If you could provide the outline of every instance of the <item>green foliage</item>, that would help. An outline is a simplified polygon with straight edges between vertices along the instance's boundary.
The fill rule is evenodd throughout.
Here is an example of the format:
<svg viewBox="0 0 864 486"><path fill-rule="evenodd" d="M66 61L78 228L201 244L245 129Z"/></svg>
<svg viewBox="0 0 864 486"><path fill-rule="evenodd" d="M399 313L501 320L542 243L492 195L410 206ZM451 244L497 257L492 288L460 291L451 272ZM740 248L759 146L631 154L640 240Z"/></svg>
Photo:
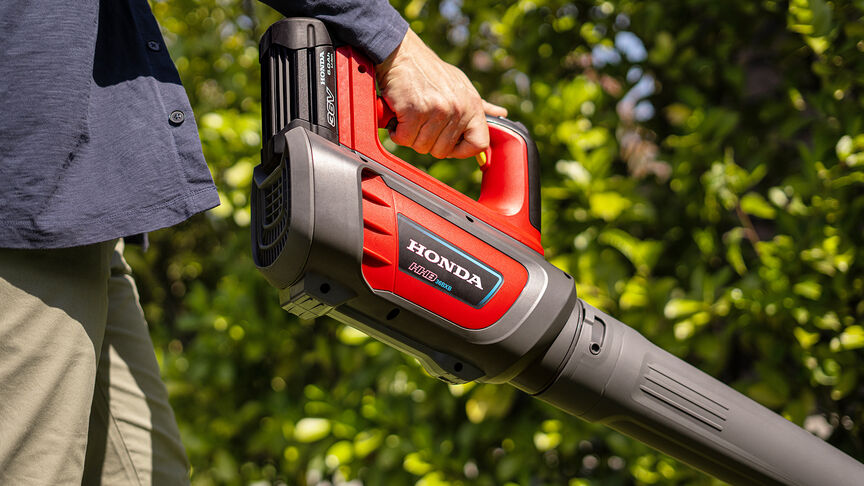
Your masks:
<svg viewBox="0 0 864 486"><path fill-rule="evenodd" d="M549 260L575 276L582 297L644 333L648 338L800 424L809 416L827 416L830 442L858 458L864 458L861 436L864 317L864 122L864 7L861 2L813 0L568 2L544 0L514 2L397 0L393 2L439 56L463 68L485 97L504 106L533 132L542 158L544 247ZM585 424L502 385L449 386L431 379L410 359L331 320L299 321L280 309L275 292L258 275L249 257L249 182L261 141L257 38L279 14L250 0L152 1L196 112L204 148L224 205L177 228L154 233L150 252L130 252L162 368L193 466L193 484L342 484L355 478L368 485L647 484L712 484L713 480L608 429ZM399 154L461 190L476 195L478 177L472 163L430 160L400 149Z"/></svg>

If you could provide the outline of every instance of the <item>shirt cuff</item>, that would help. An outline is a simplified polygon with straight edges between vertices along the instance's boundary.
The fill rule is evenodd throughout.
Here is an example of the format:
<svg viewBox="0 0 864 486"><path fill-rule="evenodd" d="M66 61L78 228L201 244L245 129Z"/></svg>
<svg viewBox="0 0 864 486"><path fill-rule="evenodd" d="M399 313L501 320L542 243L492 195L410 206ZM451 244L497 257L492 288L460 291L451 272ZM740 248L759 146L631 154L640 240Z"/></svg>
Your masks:
<svg viewBox="0 0 864 486"><path fill-rule="evenodd" d="M358 38L358 47L362 48L375 64L383 62L401 43L409 27L407 21L387 2L380 2L386 4L380 10L376 9L375 15L379 16L374 21L380 28L361 33L362 37ZM379 2L368 2L373 4Z"/></svg>
<svg viewBox="0 0 864 486"><path fill-rule="evenodd" d="M303 16L314 17L326 23L331 33L336 35L340 40L364 51L373 62L377 64L383 61L398 47L409 27L408 24L387 0L260 0L287 16Z"/></svg>

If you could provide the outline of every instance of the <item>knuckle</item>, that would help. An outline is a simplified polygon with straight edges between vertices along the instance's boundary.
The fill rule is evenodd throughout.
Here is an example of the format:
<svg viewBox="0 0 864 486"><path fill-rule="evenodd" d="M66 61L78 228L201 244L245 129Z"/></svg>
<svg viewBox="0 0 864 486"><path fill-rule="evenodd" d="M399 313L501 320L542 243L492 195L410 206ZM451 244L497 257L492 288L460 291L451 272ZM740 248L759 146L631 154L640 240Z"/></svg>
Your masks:
<svg viewBox="0 0 864 486"><path fill-rule="evenodd" d="M453 119L457 120L461 120L465 115L467 110L463 103L454 103L450 110L450 115Z"/></svg>
<svg viewBox="0 0 864 486"><path fill-rule="evenodd" d="M449 111L449 103L445 98L441 97L437 97L430 101L430 111L435 117L440 117L445 114Z"/></svg>

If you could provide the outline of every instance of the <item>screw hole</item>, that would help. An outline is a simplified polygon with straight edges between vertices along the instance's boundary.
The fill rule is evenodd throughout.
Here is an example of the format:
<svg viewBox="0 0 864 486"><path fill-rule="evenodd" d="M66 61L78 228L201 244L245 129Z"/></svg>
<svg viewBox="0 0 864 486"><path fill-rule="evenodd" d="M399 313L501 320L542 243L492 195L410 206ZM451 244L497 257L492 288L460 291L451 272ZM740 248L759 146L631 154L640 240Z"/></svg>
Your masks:
<svg viewBox="0 0 864 486"><path fill-rule="evenodd" d="M326 283L324 283L320 286L319 290L320 288L321 293L325 294L329 292L331 289L330 285Z"/></svg>
<svg viewBox="0 0 864 486"><path fill-rule="evenodd" d="M589 347L591 353L593 354L597 354L600 352L601 348L600 344L595 342L592 342Z"/></svg>
<svg viewBox="0 0 864 486"><path fill-rule="evenodd" d="M469 216L466 215L466 219L470 222L473 223L474 221L474 219Z"/></svg>
<svg viewBox="0 0 864 486"><path fill-rule="evenodd" d="M454 365L454 369L457 373L458 372L462 371L463 367L463 364L460 362L456 362Z"/></svg>
<svg viewBox="0 0 864 486"><path fill-rule="evenodd" d="M386 318L387 320L391 320L395 318L399 315L400 311L398 308L394 308L387 314Z"/></svg>
<svg viewBox="0 0 864 486"><path fill-rule="evenodd" d="M358 71L361 73L365 73L366 71L366 67L363 65L359 65L358 67Z"/></svg>

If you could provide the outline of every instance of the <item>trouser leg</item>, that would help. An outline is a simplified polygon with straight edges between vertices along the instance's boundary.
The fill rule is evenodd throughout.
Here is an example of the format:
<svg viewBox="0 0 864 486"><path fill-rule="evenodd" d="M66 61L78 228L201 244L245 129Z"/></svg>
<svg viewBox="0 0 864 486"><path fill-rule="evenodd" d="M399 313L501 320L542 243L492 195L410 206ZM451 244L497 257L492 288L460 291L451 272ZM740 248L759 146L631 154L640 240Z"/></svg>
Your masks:
<svg viewBox="0 0 864 486"><path fill-rule="evenodd" d="M188 485L188 464L173 412L170 407L165 386L161 379L152 344L129 267L122 258L122 241L112 256L106 329L99 364L90 423L90 438L83 484Z"/></svg>
<svg viewBox="0 0 864 486"><path fill-rule="evenodd" d="M154 355L133 282L121 255L112 242L70 249L38 251L0 249L0 485L150 484L155 485L188 484L188 465Z"/></svg>
<svg viewBox="0 0 864 486"><path fill-rule="evenodd" d="M68 249L38 251L0 249L0 484L29 485L80 484L84 463L91 403L108 306L107 292L110 260L113 244L105 243Z"/></svg>

